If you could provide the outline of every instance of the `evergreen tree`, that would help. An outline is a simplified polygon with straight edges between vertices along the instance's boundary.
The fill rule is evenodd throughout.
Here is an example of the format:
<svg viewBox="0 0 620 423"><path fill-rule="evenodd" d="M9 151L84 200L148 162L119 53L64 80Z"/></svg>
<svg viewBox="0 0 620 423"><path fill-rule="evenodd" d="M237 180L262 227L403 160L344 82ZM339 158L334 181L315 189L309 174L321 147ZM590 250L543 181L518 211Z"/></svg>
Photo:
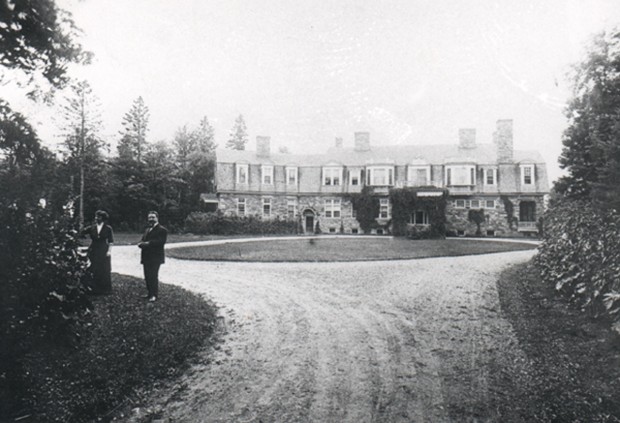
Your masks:
<svg viewBox="0 0 620 423"><path fill-rule="evenodd" d="M81 81L72 85L70 93L65 99L65 103L63 107L63 129L65 133L64 147L67 158L67 169L72 179L77 179L78 191L78 220L81 228L84 222L84 204L86 193L90 194L99 191L100 184L107 180L103 176L104 168L102 150L105 144L99 135L101 124L98 100L87 81ZM89 213L94 213L93 207L90 207Z"/></svg>
<svg viewBox="0 0 620 423"><path fill-rule="evenodd" d="M243 115L239 115L236 120L230 134L229 139L226 144L226 148L236 150L245 150L246 145L248 141L248 137L246 124L244 120Z"/></svg>
<svg viewBox="0 0 620 423"><path fill-rule="evenodd" d="M594 38L585 60L574 68L573 83L573 97L567 108L567 114L569 125L563 136L563 149L560 159L560 166L568 171L568 175L560 179L555 185L554 189L565 196L590 199L605 207L612 207L620 210L620 131L620 31L616 29L610 32L601 33Z"/></svg>
<svg viewBox="0 0 620 423"><path fill-rule="evenodd" d="M146 106L141 96L134 101L130 110L124 115L122 124L124 129L121 133L121 139L118 146L118 152L120 157L126 158L140 163L147 143L146 135L148 131L148 125L150 116L148 107Z"/></svg>

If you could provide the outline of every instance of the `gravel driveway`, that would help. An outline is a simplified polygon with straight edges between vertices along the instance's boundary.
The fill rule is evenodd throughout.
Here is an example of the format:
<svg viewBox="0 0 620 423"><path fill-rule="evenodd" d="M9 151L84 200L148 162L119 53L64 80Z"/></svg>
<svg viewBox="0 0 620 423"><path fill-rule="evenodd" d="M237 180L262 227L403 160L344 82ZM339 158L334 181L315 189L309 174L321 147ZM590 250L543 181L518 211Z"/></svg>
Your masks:
<svg viewBox="0 0 620 423"><path fill-rule="evenodd" d="M490 387L491 378L495 381L502 375L490 374L489 363L512 371L523 358L511 326L502 317L495 284L500 271L508 265L525 261L533 256L534 250L474 256L397 261L345 263L233 263L185 261L170 259L161 268L160 280L206 295L219 306L225 329L224 342L209 364L196 368L181 382L187 389L159 400L164 421L179 422L413 422L497 421L495 402L501 394ZM137 247L114 247L112 268L115 272L142 277Z"/></svg>

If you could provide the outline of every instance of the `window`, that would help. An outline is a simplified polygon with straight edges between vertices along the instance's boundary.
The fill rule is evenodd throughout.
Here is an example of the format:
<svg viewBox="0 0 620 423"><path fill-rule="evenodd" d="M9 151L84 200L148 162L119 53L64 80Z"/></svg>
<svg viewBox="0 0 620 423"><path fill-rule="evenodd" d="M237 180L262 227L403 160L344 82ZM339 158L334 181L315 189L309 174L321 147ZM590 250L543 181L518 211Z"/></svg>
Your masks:
<svg viewBox="0 0 620 423"><path fill-rule="evenodd" d="M271 198L264 198L263 201L263 216L265 217L269 217L271 214Z"/></svg>
<svg viewBox="0 0 620 423"><path fill-rule="evenodd" d="M496 173L496 169L494 168L488 168L484 170L484 184L487 185L495 185L497 180Z"/></svg>
<svg viewBox="0 0 620 423"><path fill-rule="evenodd" d="M464 208L466 207L466 203L465 200L460 199L455 201L455 208Z"/></svg>
<svg viewBox="0 0 620 423"><path fill-rule="evenodd" d="M324 201L325 217L328 218L337 218L341 217L341 199L328 199Z"/></svg>
<svg viewBox="0 0 620 423"><path fill-rule="evenodd" d="M410 184L416 186L424 186L430 184L430 166L408 166L408 175L407 179Z"/></svg>
<svg viewBox="0 0 620 423"><path fill-rule="evenodd" d="M534 165L522 165L521 168L521 183L524 185L531 185L533 184L534 174Z"/></svg>
<svg viewBox="0 0 620 423"><path fill-rule="evenodd" d="M263 166L261 167L262 173L262 182L263 184L272 185L273 183L273 170L274 170L273 166Z"/></svg>
<svg viewBox="0 0 620 423"><path fill-rule="evenodd" d="M416 225L427 225L429 224L429 220L428 213L425 211L420 211L418 210L416 211L410 215L410 223Z"/></svg>
<svg viewBox="0 0 620 423"><path fill-rule="evenodd" d="M286 184L289 185L297 185L298 170L297 167L287 167L286 170Z"/></svg>
<svg viewBox="0 0 620 423"><path fill-rule="evenodd" d="M470 203L470 207L474 209L476 209L480 208L480 201L478 200L471 200Z"/></svg>
<svg viewBox="0 0 620 423"><path fill-rule="evenodd" d="M341 168L324 168L323 171L324 185L333 185L335 186L340 185L342 170Z"/></svg>
<svg viewBox="0 0 620 423"><path fill-rule="evenodd" d="M389 199L387 198L381 198L380 201L380 205L379 218L385 219L390 218L390 212Z"/></svg>
<svg viewBox="0 0 620 423"><path fill-rule="evenodd" d="M355 170L351 170L349 174L350 176L350 185L355 186L360 185L361 179L361 172L360 168Z"/></svg>
<svg viewBox="0 0 620 423"><path fill-rule="evenodd" d="M246 210L246 202L245 198L238 198L237 201L237 214L240 216L245 216Z"/></svg>
<svg viewBox="0 0 620 423"><path fill-rule="evenodd" d="M475 169L475 165L454 165L446 167L445 173L446 186L463 186L474 185L476 184Z"/></svg>
<svg viewBox="0 0 620 423"><path fill-rule="evenodd" d="M287 215L289 218L293 218L296 216L297 212L297 203L296 198L288 198L287 201Z"/></svg>
<svg viewBox="0 0 620 423"><path fill-rule="evenodd" d="M495 201L493 200L486 200L485 203L485 208L492 209L496 208L495 207Z"/></svg>
<svg viewBox="0 0 620 423"><path fill-rule="evenodd" d="M370 167L368 170L367 185L378 186L393 185L394 174L394 170L391 166L389 167Z"/></svg>
<svg viewBox="0 0 620 423"><path fill-rule="evenodd" d="M248 165L246 164L237 164L236 169L236 182L239 184L247 184L248 182Z"/></svg>

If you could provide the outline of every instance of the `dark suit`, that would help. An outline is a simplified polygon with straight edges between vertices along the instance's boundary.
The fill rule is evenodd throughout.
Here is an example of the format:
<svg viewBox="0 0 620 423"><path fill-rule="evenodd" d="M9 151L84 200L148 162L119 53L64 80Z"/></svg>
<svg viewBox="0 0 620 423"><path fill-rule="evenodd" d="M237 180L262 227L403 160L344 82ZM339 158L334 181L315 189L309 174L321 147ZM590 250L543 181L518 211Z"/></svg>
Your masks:
<svg viewBox="0 0 620 423"><path fill-rule="evenodd" d="M146 230L142 238L142 242L147 244L143 244L141 248L141 264L143 264L145 280L149 297L158 297L158 276L160 265L165 262L164 246L167 240L167 229L158 224L153 227Z"/></svg>

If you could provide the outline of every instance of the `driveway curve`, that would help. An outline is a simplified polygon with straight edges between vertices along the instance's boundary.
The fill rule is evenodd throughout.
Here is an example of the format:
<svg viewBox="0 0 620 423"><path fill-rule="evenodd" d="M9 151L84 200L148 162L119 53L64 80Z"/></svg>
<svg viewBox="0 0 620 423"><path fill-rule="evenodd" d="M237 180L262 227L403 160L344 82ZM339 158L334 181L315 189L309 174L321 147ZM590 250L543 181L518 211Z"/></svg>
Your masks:
<svg viewBox="0 0 620 423"><path fill-rule="evenodd" d="M484 255L397 261L334 263L260 263L202 262L167 259L160 272L161 282L178 285L212 299L220 308L224 342L207 363L197 367L180 382L184 389L172 388L156 400L165 422L415 422L498 421L496 401L500 394L491 388L490 380L499 376L491 373L489 365L510 369L524 359L511 326L501 315L496 285L499 274L506 266L530 260L534 250ZM113 270L119 273L142 277L138 247L114 247Z"/></svg>

